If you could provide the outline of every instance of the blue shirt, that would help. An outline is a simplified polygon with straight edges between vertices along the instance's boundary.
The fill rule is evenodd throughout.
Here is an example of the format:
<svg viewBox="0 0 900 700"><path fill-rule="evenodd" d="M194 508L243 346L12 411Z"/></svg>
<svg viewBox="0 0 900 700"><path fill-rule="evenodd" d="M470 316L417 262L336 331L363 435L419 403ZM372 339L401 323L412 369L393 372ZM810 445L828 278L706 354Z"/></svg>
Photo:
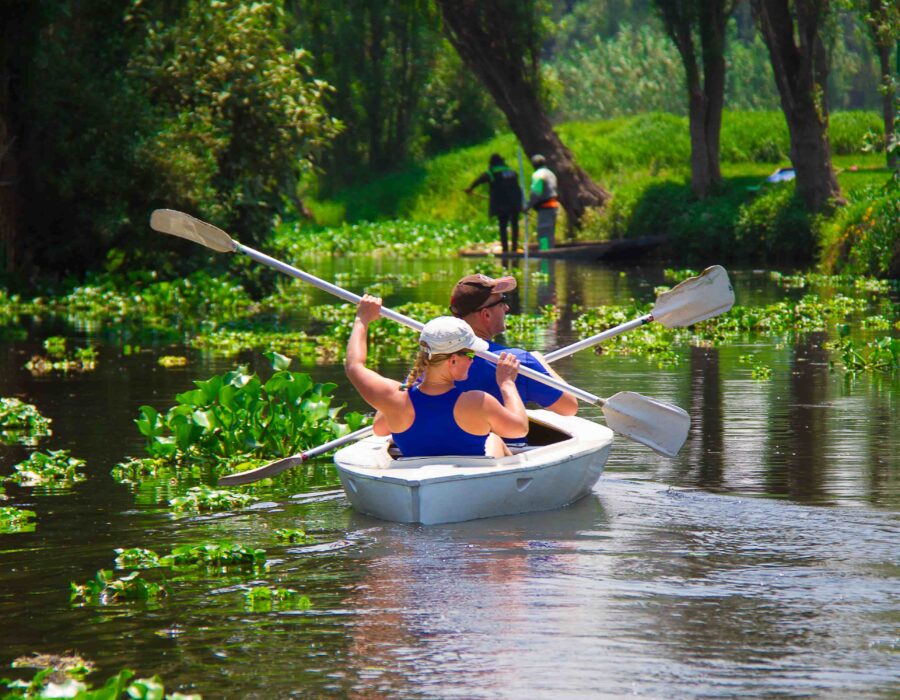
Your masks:
<svg viewBox="0 0 900 700"><path fill-rule="evenodd" d="M496 379L496 365L476 356L472 362L467 379L456 383L456 387L463 391L480 390L490 394L503 404L502 397ZM556 402L562 395L561 391L531 379L518 375L515 382L523 403L533 402L545 408ZM515 356L523 367L527 367L550 377L545 367L529 352L516 348L507 348L492 341L488 341L490 351L496 354L506 352Z"/></svg>

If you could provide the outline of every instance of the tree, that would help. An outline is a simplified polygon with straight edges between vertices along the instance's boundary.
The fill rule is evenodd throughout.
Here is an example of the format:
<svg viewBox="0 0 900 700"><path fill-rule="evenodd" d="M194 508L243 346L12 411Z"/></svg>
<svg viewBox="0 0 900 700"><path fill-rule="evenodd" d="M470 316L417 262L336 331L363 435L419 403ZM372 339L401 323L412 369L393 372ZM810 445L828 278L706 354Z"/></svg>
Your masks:
<svg viewBox="0 0 900 700"><path fill-rule="evenodd" d="M407 160L421 134L420 114L422 98L443 40L434 6L427 0L385 0L379 3L360 0L288 0L289 34L292 44L311 50L313 57L313 70L336 89L327 99L330 111L346 125L329 154L326 172L329 185L344 184L357 180L368 171L384 172Z"/></svg>
<svg viewBox="0 0 900 700"><path fill-rule="evenodd" d="M842 203L841 192L832 166L830 146L827 135L828 115L826 92L828 60L820 32L829 12L829 0L751 0L755 17L768 50L790 136L790 157L795 170L797 192L811 212L823 211L833 202Z"/></svg>
<svg viewBox="0 0 900 700"><path fill-rule="evenodd" d="M602 206L611 196L576 164L572 154L556 133L542 105L539 63L542 18L535 0L436 0L442 15L445 33L468 69L478 77L506 117L510 127L528 154L542 153L558 179L559 199L573 223L579 222L587 207Z"/></svg>
<svg viewBox="0 0 900 700"><path fill-rule="evenodd" d="M878 55L881 78L882 108L884 123L884 140L888 167L893 170L897 170L900 156L896 142L895 122L898 106L896 101L897 85L891 70L891 53L897 45L898 65L900 63L900 4L895 0L863 0L864 17L871 34ZM900 74L900 64L896 71Z"/></svg>
<svg viewBox="0 0 900 700"><path fill-rule="evenodd" d="M689 130L691 141L691 159L692 189L698 198L704 198L712 185L719 184L722 179L720 167L720 137L725 88L725 39L727 23L735 4L729 0L654 0L662 18L666 31L678 49L684 67L688 97ZM699 57L695 37L700 37Z"/></svg>

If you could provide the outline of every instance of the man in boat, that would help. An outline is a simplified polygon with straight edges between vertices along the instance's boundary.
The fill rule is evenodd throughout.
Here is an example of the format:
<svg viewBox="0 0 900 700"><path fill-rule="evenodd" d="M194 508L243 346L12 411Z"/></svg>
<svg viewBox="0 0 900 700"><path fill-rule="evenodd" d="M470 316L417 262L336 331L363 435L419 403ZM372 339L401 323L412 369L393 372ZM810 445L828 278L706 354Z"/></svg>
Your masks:
<svg viewBox="0 0 900 700"><path fill-rule="evenodd" d="M502 157L496 153L490 156L488 169L479 175L464 191L470 195L476 186L489 183L489 217L497 216L502 249L504 253L511 252L515 253L518 245L519 217L523 202L523 195L515 171L508 167ZM508 246L507 231L507 226L511 226L511 246Z"/></svg>
<svg viewBox="0 0 900 700"><path fill-rule="evenodd" d="M517 357L521 365L561 380L561 378L538 353L533 353L517 348L507 348L493 341L494 337L506 330L506 314L509 309L506 295L517 287L516 278L509 276L494 279L481 274L466 275L456 283L451 296L450 308L453 315L466 321L478 337L488 341L488 349L495 353L507 352ZM516 386L524 403L532 402L561 415L574 415L578 408L578 401L574 396L520 375L516 380ZM498 397L498 387L496 383L494 366L489 361L475 357L466 380L456 383L463 390L478 389Z"/></svg>
<svg viewBox="0 0 900 700"><path fill-rule="evenodd" d="M405 457L444 455L474 455L500 457L511 454L501 438L515 438L528 432L528 418L515 384L519 363L512 354L502 353L498 365L492 371L499 398L479 390L460 389L455 383L465 379L475 357L475 350L485 350L489 344L477 337L470 326L460 319L447 316L426 323L420 334L420 349L412 370L403 384L383 376L366 366L368 324L380 316L381 298L365 295L360 302L346 350L345 373L364 400L378 412L376 435L391 434L396 445Z"/></svg>

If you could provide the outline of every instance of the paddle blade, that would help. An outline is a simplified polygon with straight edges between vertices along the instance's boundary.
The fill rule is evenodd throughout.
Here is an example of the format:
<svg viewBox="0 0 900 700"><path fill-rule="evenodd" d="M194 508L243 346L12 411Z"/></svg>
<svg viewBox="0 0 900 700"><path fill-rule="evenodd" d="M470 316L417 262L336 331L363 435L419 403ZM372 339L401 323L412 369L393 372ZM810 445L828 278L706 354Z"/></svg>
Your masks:
<svg viewBox="0 0 900 700"><path fill-rule="evenodd" d="M279 474L286 470L303 463L304 459L302 455L294 455L276 461L251 470L227 475L223 476L218 479L218 485L223 486L237 485L250 483Z"/></svg>
<svg viewBox="0 0 900 700"><path fill-rule="evenodd" d="M660 295L652 311L653 318L668 328L687 326L721 314L727 311L733 306L735 299L733 290L727 272L723 267L717 265L706 268L699 276L687 279L672 289Z"/></svg>
<svg viewBox="0 0 900 700"><path fill-rule="evenodd" d="M219 228L178 211L166 209L159 209L152 212L150 224L153 229L160 232L184 238L193 242L201 244L218 252L235 252L236 244L230 236Z"/></svg>
<svg viewBox="0 0 900 700"><path fill-rule="evenodd" d="M663 456L675 457L686 440L690 426L690 417L683 409L633 392L619 392L607 400L602 407L607 424L610 429L650 448Z"/></svg>

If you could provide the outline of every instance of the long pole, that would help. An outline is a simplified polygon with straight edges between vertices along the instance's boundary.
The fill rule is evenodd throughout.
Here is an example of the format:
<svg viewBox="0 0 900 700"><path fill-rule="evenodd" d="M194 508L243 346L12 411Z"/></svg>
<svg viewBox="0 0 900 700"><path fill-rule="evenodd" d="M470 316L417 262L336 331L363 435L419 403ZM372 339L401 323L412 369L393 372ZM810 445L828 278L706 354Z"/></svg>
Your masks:
<svg viewBox="0 0 900 700"><path fill-rule="evenodd" d="M526 192L523 163L522 150L520 145L517 150L520 180L520 186L522 193L522 204L524 220L524 239L523 248L524 252L523 273L523 306L522 311L527 313L528 299L529 269L529 221L528 212L524 210L526 202Z"/></svg>

